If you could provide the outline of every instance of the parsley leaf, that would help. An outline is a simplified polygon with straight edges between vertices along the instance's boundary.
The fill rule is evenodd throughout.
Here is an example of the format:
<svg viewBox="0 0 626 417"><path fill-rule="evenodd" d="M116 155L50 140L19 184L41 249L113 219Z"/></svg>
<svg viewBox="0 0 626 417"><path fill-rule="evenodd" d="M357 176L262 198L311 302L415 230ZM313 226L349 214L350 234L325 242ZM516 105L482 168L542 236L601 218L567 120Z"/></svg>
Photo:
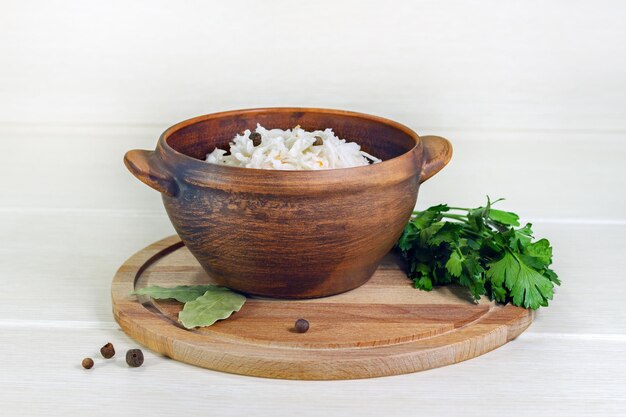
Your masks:
<svg viewBox="0 0 626 417"><path fill-rule="evenodd" d="M461 276L463 268L463 264L464 258L457 251L453 251L445 265L448 272L453 276L457 278Z"/></svg>
<svg viewBox="0 0 626 417"><path fill-rule="evenodd" d="M519 216L515 213L503 211L492 209L490 209L489 214L489 218L494 221L498 222L504 225L519 226Z"/></svg>
<svg viewBox="0 0 626 417"><path fill-rule="evenodd" d="M501 200L491 201L488 196L486 207L470 208L450 207L444 204L431 207L423 211L415 211L397 245L409 265L408 275L413 281L416 288L429 291L435 286L453 283L467 287L475 300L485 295L496 301L534 309L547 305L553 297L555 285L561 285L557 275L550 267L552 260L552 249L547 238L533 242L532 224L520 227L519 216L511 212L493 209L492 205Z"/></svg>
<svg viewBox="0 0 626 417"><path fill-rule="evenodd" d="M525 263L507 248L502 259L488 263L488 268L485 275L494 282L498 288L502 288L504 284L508 288L513 299L513 304L529 308L536 309L540 306L548 306L548 299L552 299L553 293L553 286L552 282L537 271Z"/></svg>

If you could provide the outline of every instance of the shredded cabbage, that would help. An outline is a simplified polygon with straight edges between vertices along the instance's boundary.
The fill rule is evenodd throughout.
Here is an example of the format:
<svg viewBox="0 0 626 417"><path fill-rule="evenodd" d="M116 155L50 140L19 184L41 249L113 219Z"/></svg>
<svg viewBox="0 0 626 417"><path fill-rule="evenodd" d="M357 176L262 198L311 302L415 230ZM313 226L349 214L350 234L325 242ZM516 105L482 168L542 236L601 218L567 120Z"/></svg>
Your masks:
<svg viewBox="0 0 626 417"><path fill-rule="evenodd" d="M256 133L260 134L261 140L256 146L250 137L252 133L249 129L238 135L229 143L230 153L225 150L217 148L206 156L206 161L210 163L249 168L283 170L315 170L356 167L381 162L381 160L363 151L357 143L338 138L330 128L308 132L298 126L289 130L273 129L268 130L257 123Z"/></svg>

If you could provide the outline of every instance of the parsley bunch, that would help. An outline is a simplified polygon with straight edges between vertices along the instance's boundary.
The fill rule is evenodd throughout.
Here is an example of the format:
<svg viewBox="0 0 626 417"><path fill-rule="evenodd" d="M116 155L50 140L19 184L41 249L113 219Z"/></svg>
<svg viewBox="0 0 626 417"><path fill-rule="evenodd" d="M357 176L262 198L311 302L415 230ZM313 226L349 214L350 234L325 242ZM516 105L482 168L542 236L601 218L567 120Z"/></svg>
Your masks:
<svg viewBox="0 0 626 417"><path fill-rule="evenodd" d="M514 213L493 209L492 205L498 201L491 202L488 197L486 206L472 209L448 206L444 204L431 207L424 211L415 211L397 244L408 263L408 275L413 281L416 288L429 291L436 285L457 284L467 287L476 300L486 294L493 300L533 309L548 305L548 300L553 299L554 285L561 285L557 275L549 267L552 261L552 249L548 240L544 239L533 242L531 223L519 228L519 216Z"/></svg>

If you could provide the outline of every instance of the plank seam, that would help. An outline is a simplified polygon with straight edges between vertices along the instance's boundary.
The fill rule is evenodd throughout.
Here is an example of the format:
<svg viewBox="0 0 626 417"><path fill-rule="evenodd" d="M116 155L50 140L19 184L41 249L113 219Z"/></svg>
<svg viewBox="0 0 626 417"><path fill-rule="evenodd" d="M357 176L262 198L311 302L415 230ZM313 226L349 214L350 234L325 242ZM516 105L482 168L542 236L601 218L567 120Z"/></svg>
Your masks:
<svg viewBox="0 0 626 417"><path fill-rule="evenodd" d="M574 129L553 127L555 128L545 127L530 128L516 127L495 127L491 128L487 127L463 126L432 126L412 124L413 130L419 130L425 132L435 131L440 132L442 131L476 133L502 133L513 134L517 133L526 134L554 134L575 135L582 134L605 135L620 135L626 133L626 129L620 128L603 129L593 128L578 128ZM5 128L19 129L38 128L53 128L58 129L67 128L71 129L84 128L110 129L119 128L152 128L165 130L174 122L159 122L103 122L105 123L87 122L83 123L70 121L66 122L30 121L16 121L2 120L0 123L0 129ZM398 119L404 119L400 122L407 125L412 122L405 117L399 116L394 116ZM468 139L468 141L480 141L485 139ZM391 114L382 117L394 117Z"/></svg>
<svg viewBox="0 0 626 417"><path fill-rule="evenodd" d="M122 328L114 321L81 321L59 320L16 320L0 319L0 327L10 328L14 327L31 328L31 327L76 330L118 330ZM616 333L609 334L589 333L567 333L543 332L533 331L532 327L517 338L534 339L583 340L598 341L621 342L626 342L626 334Z"/></svg>
<svg viewBox="0 0 626 417"><path fill-rule="evenodd" d="M90 216L101 216L120 217L124 216L133 217L161 217L166 218L166 214L164 210L143 210L121 209L70 208L53 207L0 207L0 213L37 214L41 213L54 214L70 214ZM560 218L541 217L537 218L521 218L520 222L523 223L529 222L535 224L554 224L577 225L599 225L616 226L626 225L626 219L577 218Z"/></svg>

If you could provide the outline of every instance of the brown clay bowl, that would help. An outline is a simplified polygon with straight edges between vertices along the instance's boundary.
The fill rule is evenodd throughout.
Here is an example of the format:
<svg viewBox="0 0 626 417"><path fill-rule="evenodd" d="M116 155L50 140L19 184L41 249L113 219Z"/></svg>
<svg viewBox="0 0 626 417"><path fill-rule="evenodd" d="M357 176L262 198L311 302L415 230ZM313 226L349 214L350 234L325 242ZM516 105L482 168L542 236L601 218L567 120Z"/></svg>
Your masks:
<svg viewBox="0 0 626 417"><path fill-rule="evenodd" d="M197 117L172 126L161 135L155 151L131 150L125 156L125 164L136 177L161 193L165 208L174 227L184 243L207 272L220 284L244 293L281 298L311 298L341 293L364 284L373 274L380 260L394 246L415 206L419 185L443 168L451 158L452 148L448 140L435 136L420 137L408 127L384 118L346 111L305 108L266 108L224 112ZM359 143L365 151L382 159L381 163L362 167L312 171L275 171L222 166L204 162L205 155L216 147L225 148L236 133L255 128L258 122L266 128L287 129L299 125L307 131L332 127L337 136Z"/></svg>

